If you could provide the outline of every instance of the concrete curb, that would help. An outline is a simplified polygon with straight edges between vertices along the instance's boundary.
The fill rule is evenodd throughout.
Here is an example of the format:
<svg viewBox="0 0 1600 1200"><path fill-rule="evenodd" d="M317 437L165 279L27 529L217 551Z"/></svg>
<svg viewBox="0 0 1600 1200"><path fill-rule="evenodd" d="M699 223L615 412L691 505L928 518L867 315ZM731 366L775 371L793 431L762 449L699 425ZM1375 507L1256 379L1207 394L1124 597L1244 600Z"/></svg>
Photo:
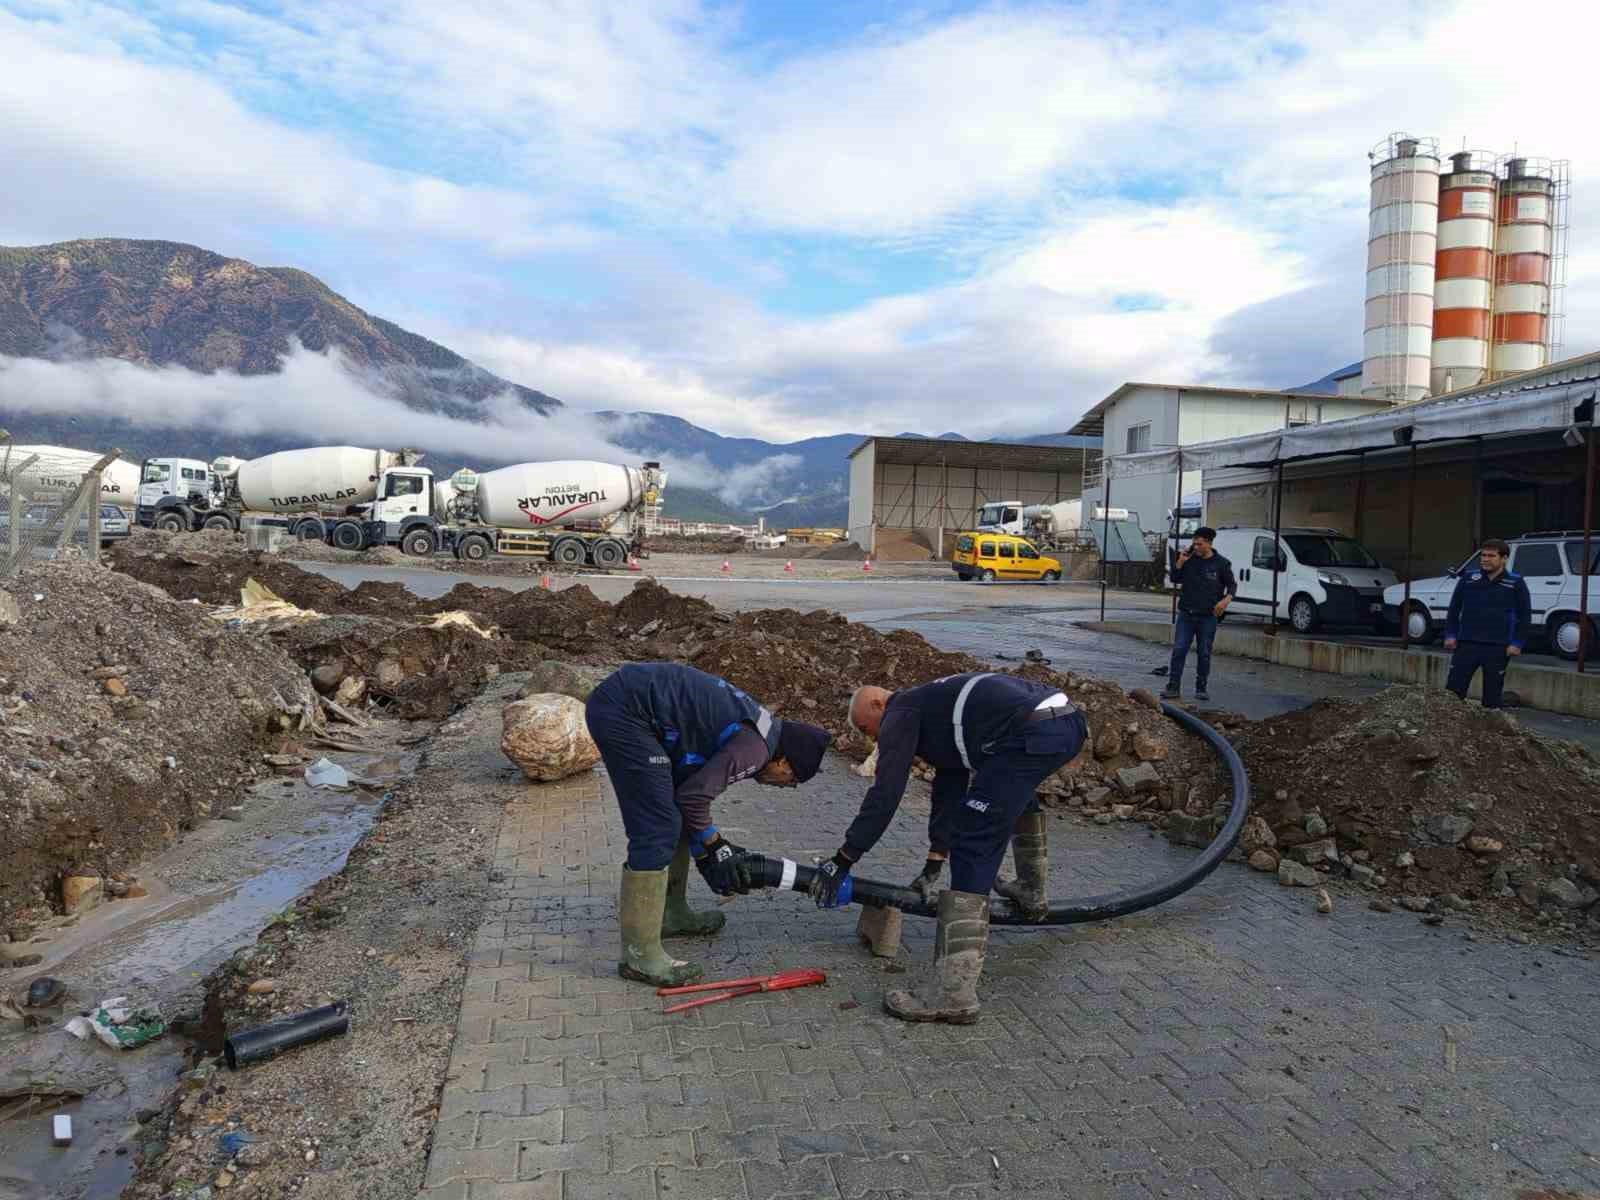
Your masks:
<svg viewBox="0 0 1600 1200"><path fill-rule="evenodd" d="M1258 628L1221 628L1217 632L1213 652L1267 661L1279 665L1348 676L1364 676L1392 682L1444 688L1450 658L1445 655L1293 637L1270 636ZM1578 675L1574 670L1513 662L1507 672L1506 687L1518 694L1524 707L1594 719L1600 717L1600 674ZM1111 620L1103 622L1080 622L1081 627L1097 632L1118 634L1162 645L1171 644L1172 626L1164 621ZM1479 697L1480 687L1476 678L1469 695Z"/></svg>

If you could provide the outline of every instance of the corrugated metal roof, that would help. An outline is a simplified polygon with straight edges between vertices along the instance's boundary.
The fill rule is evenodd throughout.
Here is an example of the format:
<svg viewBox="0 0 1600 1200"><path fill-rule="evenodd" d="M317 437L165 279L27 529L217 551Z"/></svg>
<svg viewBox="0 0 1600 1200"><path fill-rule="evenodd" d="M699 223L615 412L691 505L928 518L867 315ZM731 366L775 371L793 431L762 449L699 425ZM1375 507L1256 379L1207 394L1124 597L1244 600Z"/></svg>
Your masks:
<svg viewBox="0 0 1600 1200"><path fill-rule="evenodd" d="M1035 444L876 437L864 439L847 457L853 458L868 446L873 446L876 463L892 465L945 465L956 467L1045 471L1081 472L1085 458L1098 459L1099 448L1043 446Z"/></svg>
<svg viewBox="0 0 1600 1200"><path fill-rule="evenodd" d="M1134 389L1147 388L1183 394L1228 396L1269 400L1304 399L1304 391L1290 391L1213 386L1183 385L1130 381L1124 383L1080 417L1077 423L1067 431L1072 434L1092 434L1103 437L1105 413L1118 401Z"/></svg>

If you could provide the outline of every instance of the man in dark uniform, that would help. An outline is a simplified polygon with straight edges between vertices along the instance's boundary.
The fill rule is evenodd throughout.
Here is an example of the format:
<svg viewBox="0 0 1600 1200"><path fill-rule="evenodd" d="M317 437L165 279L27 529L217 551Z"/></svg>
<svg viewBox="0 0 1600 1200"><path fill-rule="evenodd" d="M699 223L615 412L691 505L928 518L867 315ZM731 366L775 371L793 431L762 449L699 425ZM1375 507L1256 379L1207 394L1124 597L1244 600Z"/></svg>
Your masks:
<svg viewBox="0 0 1600 1200"><path fill-rule="evenodd" d="M895 693L874 686L859 689L851 700L850 721L857 730L878 740L877 776L838 853L820 867L810 892L820 908L835 906L842 880L888 828L903 794L914 758L919 757L935 769L936 810L930 822L930 841L948 843L952 885L939 896L935 958L930 975L918 989L890 991L883 1002L888 1013L904 1020L971 1024L979 1015L977 989L987 943L990 889L999 891L1035 920L1048 914L1045 826L1036 793L1038 785L1077 755L1088 736L1086 720L1062 692L1007 675L980 672L952 676ZM1018 879L995 886L1008 841L1013 843ZM926 888L939 871L932 856L920 879Z"/></svg>
<svg viewBox="0 0 1600 1200"><path fill-rule="evenodd" d="M1208 684L1212 647L1219 622L1238 590L1230 560L1214 551L1215 529L1203 526L1195 531L1190 549L1177 556L1170 572L1171 580L1179 589L1174 637L1167 683L1161 694L1164 699L1180 699L1183 673L1191 642L1196 650L1196 700L1209 701Z"/></svg>
<svg viewBox="0 0 1600 1200"><path fill-rule="evenodd" d="M717 934L726 920L721 912L692 912L685 900L690 855L712 891L723 896L747 893L751 885L742 850L725 840L711 822L710 802L734 782L751 777L766 785L792 787L811 779L818 770L831 735L816 726L775 718L757 701L724 680L681 664L654 663L626 665L599 684L586 703L586 720L618 797L628 840L628 853L621 884L622 976L660 986L677 986L700 977L700 967L668 956L660 945L664 937Z"/></svg>
<svg viewBox="0 0 1600 1200"><path fill-rule="evenodd" d="M1508 657L1520 655L1531 625L1531 598L1525 579L1505 569L1510 551L1509 545L1501 539L1487 539L1480 548L1480 570L1463 575L1458 581L1448 609L1444 645L1453 652L1446 688L1464 698L1477 669L1483 670L1482 701L1484 708L1500 709Z"/></svg>

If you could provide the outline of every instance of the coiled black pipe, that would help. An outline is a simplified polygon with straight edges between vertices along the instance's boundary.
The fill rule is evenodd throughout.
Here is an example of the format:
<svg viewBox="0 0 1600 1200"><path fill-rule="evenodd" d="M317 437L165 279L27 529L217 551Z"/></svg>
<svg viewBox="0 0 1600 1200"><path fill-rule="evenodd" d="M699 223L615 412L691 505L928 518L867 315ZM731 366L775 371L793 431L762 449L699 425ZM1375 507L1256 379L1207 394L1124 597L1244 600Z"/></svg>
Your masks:
<svg viewBox="0 0 1600 1200"><path fill-rule="evenodd" d="M1183 870L1176 875L1136 889L1073 900L1052 907L1042 920L1031 920L1007 901L996 899L990 920L995 925L1064 925L1105 920L1128 915L1158 905L1192 888L1215 870L1236 844L1249 813L1251 797L1247 773L1236 751L1215 729L1189 712L1169 704L1162 704L1162 712L1208 742L1226 767L1231 781L1232 800L1229 815L1217 837ZM912 889L850 875L841 891L841 902L895 908L914 916L937 917L937 908ZM807 891L816 873L816 868L752 853L747 855L753 886Z"/></svg>

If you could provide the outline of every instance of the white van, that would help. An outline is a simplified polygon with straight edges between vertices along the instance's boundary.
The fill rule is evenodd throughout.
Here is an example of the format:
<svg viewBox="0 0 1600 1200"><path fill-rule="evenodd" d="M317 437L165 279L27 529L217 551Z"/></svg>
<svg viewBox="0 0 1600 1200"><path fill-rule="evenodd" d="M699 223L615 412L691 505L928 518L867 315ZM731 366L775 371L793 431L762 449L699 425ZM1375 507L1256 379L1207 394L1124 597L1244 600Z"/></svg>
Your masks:
<svg viewBox="0 0 1600 1200"><path fill-rule="evenodd" d="M1398 580L1393 571L1381 565L1362 544L1332 528L1287 527L1280 530L1275 552L1273 531L1267 528L1233 527L1219 529L1214 548L1231 562L1239 590L1229 614L1264 619L1273 614L1274 566L1276 562L1277 619L1284 620L1298 633L1310 633L1321 625L1377 627L1382 617L1384 590Z"/></svg>
<svg viewBox="0 0 1600 1200"><path fill-rule="evenodd" d="M1530 591L1533 635L1543 635L1553 653L1570 660L1577 656L1582 598L1583 537L1578 531L1531 532L1510 540L1511 556L1507 569L1524 577ZM1476 550L1445 575L1412 581L1407 621L1411 640L1427 645L1442 635L1453 593L1461 575L1479 570ZM1592 540L1588 600L1592 631L1600 636L1600 621L1595 617L1600 601L1600 540ZM1387 588L1383 598L1388 623L1397 625L1406 588L1398 583Z"/></svg>

